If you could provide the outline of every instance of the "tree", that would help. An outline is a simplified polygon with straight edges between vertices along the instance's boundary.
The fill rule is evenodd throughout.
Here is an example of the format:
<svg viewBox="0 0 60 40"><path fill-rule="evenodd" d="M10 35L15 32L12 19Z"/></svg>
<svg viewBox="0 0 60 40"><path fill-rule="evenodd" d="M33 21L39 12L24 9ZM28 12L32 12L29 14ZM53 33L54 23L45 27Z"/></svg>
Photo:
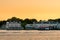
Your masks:
<svg viewBox="0 0 60 40"><path fill-rule="evenodd" d="M6 20L9 21L17 21L17 18L15 17L11 17L13 18Z"/></svg>
<svg viewBox="0 0 60 40"><path fill-rule="evenodd" d="M37 23L37 20L35 19L30 19L30 22L33 23L33 22Z"/></svg>
<svg viewBox="0 0 60 40"><path fill-rule="evenodd" d="M29 24L30 24L30 19L26 18L24 21L24 23Z"/></svg>
<svg viewBox="0 0 60 40"><path fill-rule="evenodd" d="M14 21L19 22L23 22L23 19L15 18L17 17L12 17L11 19L7 19L8 22L13 22Z"/></svg>
<svg viewBox="0 0 60 40"><path fill-rule="evenodd" d="M60 17L59 19L55 19L56 21L60 23Z"/></svg>
<svg viewBox="0 0 60 40"><path fill-rule="evenodd" d="M6 25L6 21L4 20L5 21L0 21L0 27L2 27L2 25Z"/></svg>

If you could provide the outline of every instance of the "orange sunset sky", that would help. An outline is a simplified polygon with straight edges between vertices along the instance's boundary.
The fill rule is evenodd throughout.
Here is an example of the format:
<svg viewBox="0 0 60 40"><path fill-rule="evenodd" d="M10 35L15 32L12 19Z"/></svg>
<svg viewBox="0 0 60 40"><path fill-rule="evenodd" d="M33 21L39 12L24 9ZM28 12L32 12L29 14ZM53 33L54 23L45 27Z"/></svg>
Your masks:
<svg viewBox="0 0 60 40"><path fill-rule="evenodd" d="M0 0L0 20L5 20L9 18L14 17L14 16L22 19L28 18L32 19L30 18L36 18L34 19L41 20L39 19L43 20L52 19L60 18L60 0Z"/></svg>

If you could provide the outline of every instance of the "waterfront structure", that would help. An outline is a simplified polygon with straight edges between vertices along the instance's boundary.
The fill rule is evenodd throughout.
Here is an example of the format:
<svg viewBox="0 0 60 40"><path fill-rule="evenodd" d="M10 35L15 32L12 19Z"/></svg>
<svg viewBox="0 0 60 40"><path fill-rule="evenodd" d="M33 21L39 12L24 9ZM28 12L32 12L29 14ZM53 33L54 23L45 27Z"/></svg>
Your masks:
<svg viewBox="0 0 60 40"><path fill-rule="evenodd" d="M50 23L38 23L28 24L24 27L29 28L38 29L45 30L49 30L56 29L60 29L60 23L56 22L57 23L52 23L48 22Z"/></svg>
<svg viewBox="0 0 60 40"><path fill-rule="evenodd" d="M59 29L60 29L60 23L56 22L57 23L49 23L51 22L47 23L37 23L33 22L33 24L27 24L25 25L25 29L29 30L51 30L56 29L54 30ZM24 29L21 25L21 22L18 22L15 21L11 22L6 22L6 24L2 25L1 29L5 29L12 30L20 30Z"/></svg>
<svg viewBox="0 0 60 40"><path fill-rule="evenodd" d="M20 23L13 21L15 22L6 22L6 29L11 30L19 30L24 28L21 26L21 21Z"/></svg>
<svg viewBox="0 0 60 40"><path fill-rule="evenodd" d="M24 26L26 27L25 28L29 30L29 29L33 29L33 24L28 24Z"/></svg>

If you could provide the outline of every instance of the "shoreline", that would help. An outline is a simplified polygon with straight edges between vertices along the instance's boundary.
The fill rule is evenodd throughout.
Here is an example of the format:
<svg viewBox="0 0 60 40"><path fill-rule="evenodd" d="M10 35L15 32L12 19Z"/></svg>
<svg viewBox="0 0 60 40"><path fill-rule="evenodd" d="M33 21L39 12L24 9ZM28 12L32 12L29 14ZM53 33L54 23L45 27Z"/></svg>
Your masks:
<svg viewBox="0 0 60 40"><path fill-rule="evenodd" d="M32 33L37 32L35 33L46 32L59 32L60 30L0 30L0 33L25 33L23 32L28 33Z"/></svg>

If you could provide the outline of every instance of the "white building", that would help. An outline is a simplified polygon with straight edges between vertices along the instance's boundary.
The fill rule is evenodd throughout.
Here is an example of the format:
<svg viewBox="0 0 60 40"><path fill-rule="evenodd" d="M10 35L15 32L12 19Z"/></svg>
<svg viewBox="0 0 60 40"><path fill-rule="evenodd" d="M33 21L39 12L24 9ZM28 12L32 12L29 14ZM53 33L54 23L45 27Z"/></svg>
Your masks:
<svg viewBox="0 0 60 40"><path fill-rule="evenodd" d="M59 28L60 30L60 24L58 23L54 23L56 24L52 23L54 24L48 23L49 24L43 23L34 23L32 24L28 24L24 27L28 28L26 27L30 28L31 26L31 28L40 29L47 29L47 30L55 28Z"/></svg>
<svg viewBox="0 0 60 40"><path fill-rule="evenodd" d="M15 22L6 22L6 29L13 29L11 30L15 29L19 30L17 29L23 29L21 25L21 23Z"/></svg>
<svg viewBox="0 0 60 40"><path fill-rule="evenodd" d="M24 27L27 29L33 29L33 24L28 24Z"/></svg>

